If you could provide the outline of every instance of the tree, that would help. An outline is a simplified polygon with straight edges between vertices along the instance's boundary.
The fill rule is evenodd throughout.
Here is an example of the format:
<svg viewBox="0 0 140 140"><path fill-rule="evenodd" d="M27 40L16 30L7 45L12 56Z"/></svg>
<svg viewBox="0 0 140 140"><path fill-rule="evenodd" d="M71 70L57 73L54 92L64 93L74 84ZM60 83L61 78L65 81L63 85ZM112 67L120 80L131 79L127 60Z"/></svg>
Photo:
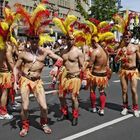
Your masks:
<svg viewBox="0 0 140 140"><path fill-rule="evenodd" d="M113 15L118 12L118 9L116 5L117 1L115 0L95 0L93 1L93 5L89 8L89 12L87 12L85 11L83 6L82 5L81 0L76 0L77 4L77 8L78 8L82 16L87 19L91 17L95 18L101 21L106 20L111 20L112 16ZM85 2L87 5L87 0L82 1Z"/></svg>

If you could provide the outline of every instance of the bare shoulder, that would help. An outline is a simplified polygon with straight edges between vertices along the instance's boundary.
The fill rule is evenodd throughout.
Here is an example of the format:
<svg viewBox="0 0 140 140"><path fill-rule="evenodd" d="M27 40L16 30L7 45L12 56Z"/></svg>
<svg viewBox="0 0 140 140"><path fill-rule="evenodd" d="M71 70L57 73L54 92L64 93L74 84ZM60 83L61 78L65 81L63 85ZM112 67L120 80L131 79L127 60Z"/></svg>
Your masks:
<svg viewBox="0 0 140 140"><path fill-rule="evenodd" d="M23 50L25 51L22 51L22 53L19 53L18 56L19 59L24 59L22 58L27 57L27 51Z"/></svg>
<svg viewBox="0 0 140 140"><path fill-rule="evenodd" d="M13 48L11 44L10 46L10 43L6 42L6 50L8 51L12 51L12 47Z"/></svg>
<svg viewBox="0 0 140 140"><path fill-rule="evenodd" d="M82 49L81 49L77 47L75 47L73 51L80 55L82 55L83 54Z"/></svg>
<svg viewBox="0 0 140 140"><path fill-rule="evenodd" d="M43 51L48 54L51 52L52 52L49 48L45 48L41 47L42 51Z"/></svg>

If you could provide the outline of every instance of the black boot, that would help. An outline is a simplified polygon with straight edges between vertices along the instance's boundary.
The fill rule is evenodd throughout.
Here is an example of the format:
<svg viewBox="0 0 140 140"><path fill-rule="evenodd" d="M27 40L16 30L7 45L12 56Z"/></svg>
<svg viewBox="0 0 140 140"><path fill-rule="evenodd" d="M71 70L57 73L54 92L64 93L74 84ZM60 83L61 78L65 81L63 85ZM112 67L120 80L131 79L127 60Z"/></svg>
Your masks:
<svg viewBox="0 0 140 140"><path fill-rule="evenodd" d="M72 121L72 126L76 126L78 123L78 118L73 118Z"/></svg>

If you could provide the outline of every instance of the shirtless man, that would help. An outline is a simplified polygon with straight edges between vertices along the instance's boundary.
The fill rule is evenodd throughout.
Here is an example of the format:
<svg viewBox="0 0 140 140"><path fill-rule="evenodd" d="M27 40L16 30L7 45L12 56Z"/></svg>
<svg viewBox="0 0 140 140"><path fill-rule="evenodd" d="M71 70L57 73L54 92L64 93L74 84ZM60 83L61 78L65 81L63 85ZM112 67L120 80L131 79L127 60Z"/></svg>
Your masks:
<svg viewBox="0 0 140 140"><path fill-rule="evenodd" d="M37 101L39 104L41 110L41 114L40 123L43 130L46 134L52 133L51 132L51 130L47 124L48 124L47 117L47 107L46 103L44 89L42 80L40 79L42 68L43 70L44 66L45 57L48 56L54 59L57 59L55 66L58 67L62 61L61 57L60 57L56 55L50 50L47 48L39 47L38 44L39 39L36 37L30 37L29 39L30 43L30 47L26 48L22 53L19 53L19 57L14 69L15 82L14 86L16 91L18 87L17 83L18 85L19 83L20 93L21 91L22 107L21 113L22 123L22 129L20 132L20 136L26 136L29 130L28 110L29 104L29 95L31 91L33 92L35 97L36 97ZM21 77L18 78L18 74L20 70ZM22 66L22 69L19 68Z"/></svg>
<svg viewBox="0 0 140 140"><path fill-rule="evenodd" d="M13 72L13 69L18 58L19 50L17 50L21 47L19 46L21 45L17 46L13 43L9 41L6 42L7 47L7 51L9 55L9 58L8 59L12 70ZM15 99L15 92L13 87L11 88L10 88L8 101L8 105L12 105L11 106L12 109L16 109L16 107L20 106L20 103L16 102ZM10 104L9 103L10 100Z"/></svg>
<svg viewBox="0 0 140 140"><path fill-rule="evenodd" d="M132 100L134 115L135 117L139 117L138 106L138 102L137 85L138 71L136 65L136 59L139 60L140 60L140 47L137 45L130 43L130 41L132 37L130 32L128 32L124 35L123 39L125 44L125 46L119 49L118 49L116 57L116 61L121 61L121 69L119 73L121 82L122 91L123 109L121 112L122 115L126 115L128 112L128 81L130 81L130 85L132 96Z"/></svg>
<svg viewBox="0 0 140 140"><path fill-rule="evenodd" d="M13 52L9 51L9 47L5 44L5 48L1 50L0 51L0 119L12 119L13 117L13 116L8 114L6 104L7 106L7 100L9 92L13 85L12 70L13 72L14 63L12 55L12 53Z"/></svg>
<svg viewBox="0 0 140 140"><path fill-rule="evenodd" d="M108 83L108 79L107 75L109 66L108 61L108 55L105 49L100 45L98 44L100 43L95 43L94 39L93 41L92 39L92 44L93 52L92 50L90 61L90 65L93 65L92 70L91 81L90 86L91 84L90 91L90 97L92 106L92 110L93 112L97 112L96 103L96 92L95 94L96 86L99 90L100 96L100 107L98 113L99 111L99 115L103 116L104 114L104 110L106 101L106 97L105 88L106 87Z"/></svg>
<svg viewBox="0 0 140 140"><path fill-rule="evenodd" d="M78 114L79 116L78 105L79 107L78 98L79 92L81 85L80 73L84 60L82 51L78 48L74 46L74 40L73 36L72 36L67 39L67 48L64 49L61 54L62 54L63 62L65 68L63 70L62 74L59 79L60 80L59 89L59 97L61 105L61 116L59 119L59 120L63 120L64 118L68 118L68 107L66 103L66 99L65 98L66 94L70 92L71 93L72 103L72 114L73 118L72 121L72 125L74 126L78 124Z"/></svg>

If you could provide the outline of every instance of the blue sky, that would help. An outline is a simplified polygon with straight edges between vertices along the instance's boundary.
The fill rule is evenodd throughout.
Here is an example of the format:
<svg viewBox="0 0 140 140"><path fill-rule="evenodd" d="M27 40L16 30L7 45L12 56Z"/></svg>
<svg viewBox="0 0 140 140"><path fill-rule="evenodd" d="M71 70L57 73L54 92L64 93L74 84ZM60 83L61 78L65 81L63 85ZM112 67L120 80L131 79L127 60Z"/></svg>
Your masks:
<svg viewBox="0 0 140 140"><path fill-rule="evenodd" d="M139 12L140 12L140 0L121 0L121 4L123 7L123 9L133 10Z"/></svg>

